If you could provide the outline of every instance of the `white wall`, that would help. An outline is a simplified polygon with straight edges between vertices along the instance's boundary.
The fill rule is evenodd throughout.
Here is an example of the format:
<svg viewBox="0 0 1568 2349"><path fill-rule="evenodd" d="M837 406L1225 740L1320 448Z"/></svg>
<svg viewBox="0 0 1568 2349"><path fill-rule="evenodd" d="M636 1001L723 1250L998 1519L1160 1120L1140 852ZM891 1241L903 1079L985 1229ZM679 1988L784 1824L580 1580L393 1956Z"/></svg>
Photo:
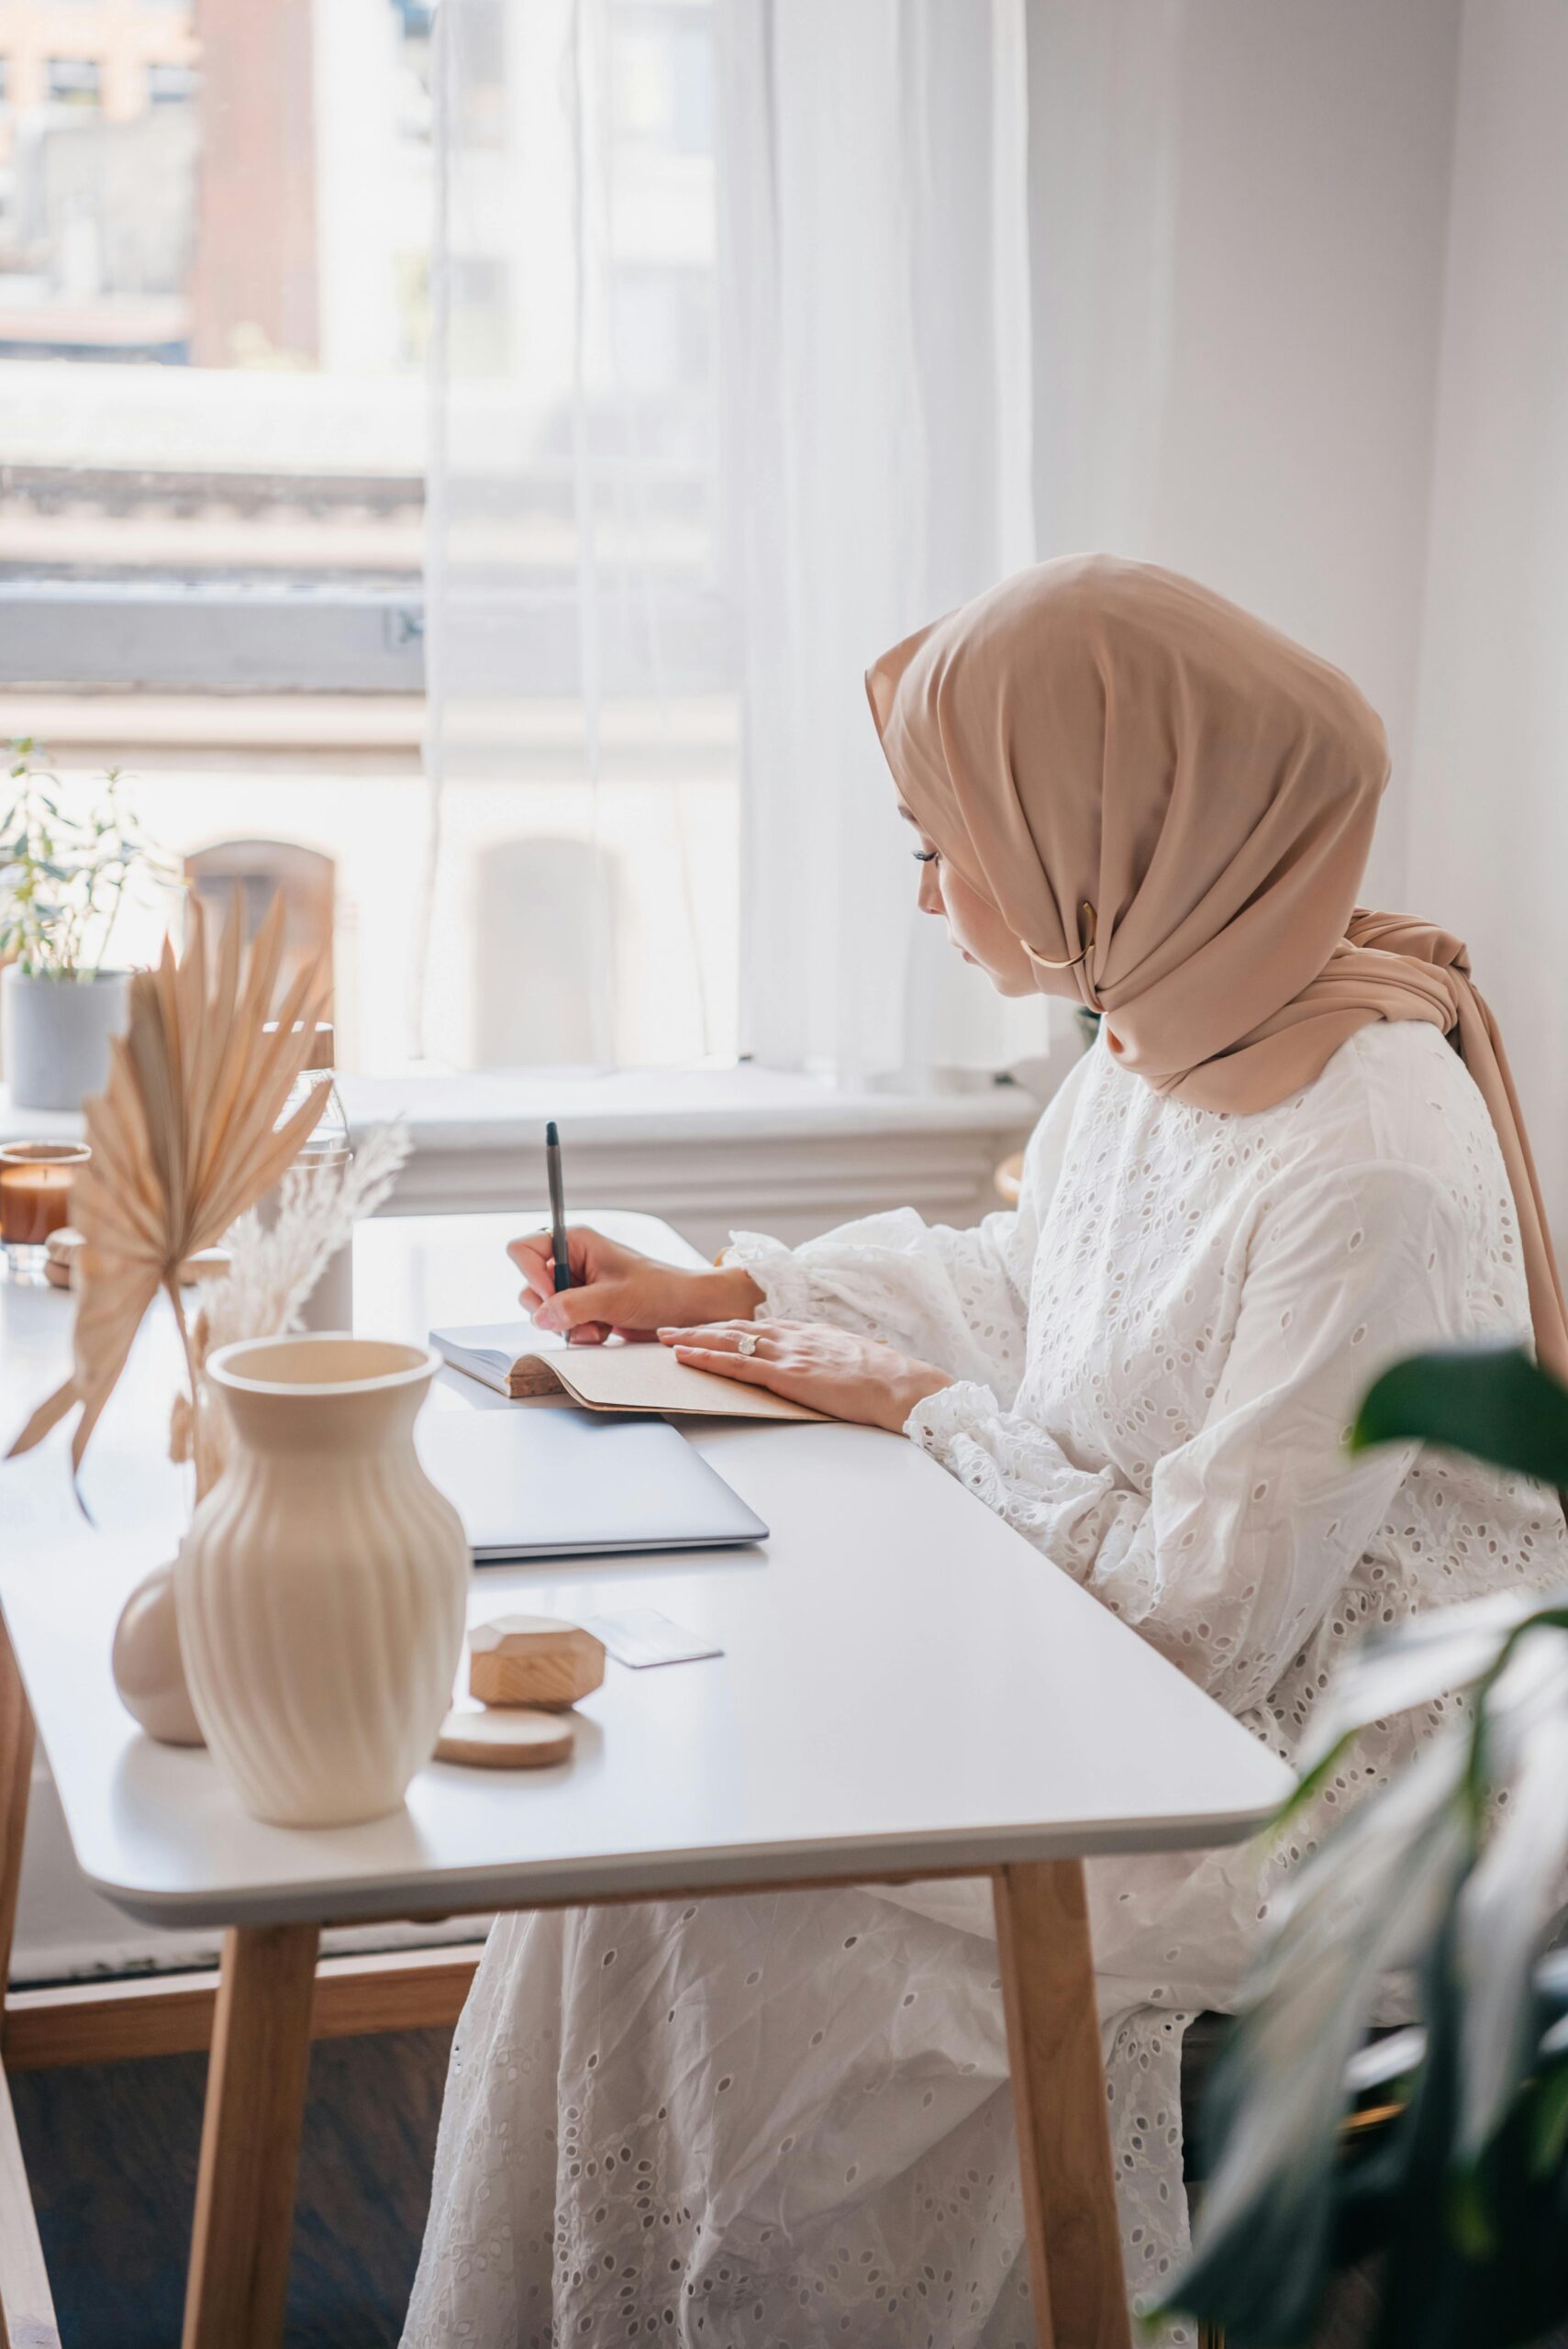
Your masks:
<svg viewBox="0 0 1568 2349"><path fill-rule="evenodd" d="M1037 349L1036 518L1042 552L1101 544L1191 571L1343 665L1383 713L1395 772L1365 888L1367 902L1422 912L1463 939L1508 1042L1552 1224L1568 1242L1568 930L1561 912L1568 859L1568 6L1551 0L1031 0L1029 21L1034 325Z"/></svg>
<svg viewBox="0 0 1568 2349"><path fill-rule="evenodd" d="M1561 1253L1568 1232L1568 923L1562 914L1568 865L1568 695L1563 683L1568 629L1568 143L1563 126L1568 77L1568 10L1562 0L1466 0L1433 484L1431 544L1416 742L1419 819L1410 829L1411 900L1463 937L1507 1039Z"/></svg>
<svg viewBox="0 0 1568 2349"><path fill-rule="evenodd" d="M1395 774L1368 884L1371 903L1404 898L1404 819L1410 774L1460 22L1460 0L1037 0L1029 17L1037 402L1037 522L1042 553L1099 544L1184 569L1251 607L1348 670L1385 718Z"/></svg>

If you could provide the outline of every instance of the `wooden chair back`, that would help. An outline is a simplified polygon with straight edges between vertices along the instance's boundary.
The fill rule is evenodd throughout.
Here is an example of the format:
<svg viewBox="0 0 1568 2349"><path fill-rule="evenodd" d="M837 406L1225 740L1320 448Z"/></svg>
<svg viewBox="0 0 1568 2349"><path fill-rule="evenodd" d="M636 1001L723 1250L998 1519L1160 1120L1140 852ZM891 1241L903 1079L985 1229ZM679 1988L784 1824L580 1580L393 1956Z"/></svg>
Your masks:
<svg viewBox="0 0 1568 2349"><path fill-rule="evenodd" d="M256 839L221 841L194 852L185 859L185 876L192 896L200 898L210 918L220 924L226 918L236 887L240 891L245 942L254 938L275 896L282 896L284 905L285 961L281 982L285 988L298 970L324 952L330 979L336 903L336 867L332 857L294 842ZM321 1017L330 1022L335 1017L331 996Z"/></svg>

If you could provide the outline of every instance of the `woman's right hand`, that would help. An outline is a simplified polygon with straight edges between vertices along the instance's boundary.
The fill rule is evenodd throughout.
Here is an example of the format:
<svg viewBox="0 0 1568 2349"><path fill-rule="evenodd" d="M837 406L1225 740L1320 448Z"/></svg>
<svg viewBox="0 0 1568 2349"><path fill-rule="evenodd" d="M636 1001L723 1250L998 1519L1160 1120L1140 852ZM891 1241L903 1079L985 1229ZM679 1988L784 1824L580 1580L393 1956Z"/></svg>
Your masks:
<svg viewBox="0 0 1568 2349"><path fill-rule="evenodd" d="M555 1292L552 1238L548 1228L513 1241L506 1252L525 1281L519 1299L539 1328L565 1332L569 1343L599 1342L612 1334L640 1341L652 1341L658 1330L751 1317L763 1296L759 1285L739 1265L685 1270L662 1264L587 1227L571 1227L566 1234L572 1286L562 1293Z"/></svg>

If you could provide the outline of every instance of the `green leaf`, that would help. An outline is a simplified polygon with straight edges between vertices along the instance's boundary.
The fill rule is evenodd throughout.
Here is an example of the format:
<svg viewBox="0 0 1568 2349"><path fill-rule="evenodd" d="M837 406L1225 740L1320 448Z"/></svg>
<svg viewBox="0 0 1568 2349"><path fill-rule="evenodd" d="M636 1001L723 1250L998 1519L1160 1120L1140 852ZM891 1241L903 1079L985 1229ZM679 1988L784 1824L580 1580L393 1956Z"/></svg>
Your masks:
<svg viewBox="0 0 1568 2349"><path fill-rule="evenodd" d="M1256 1999L1234 2029L1213 2071L1207 2100L1205 2143L1214 2154L1187 2268L1173 2286L1167 2308L1223 2321L1238 2344L1291 2344L1307 2337L1329 2263L1338 2128L1345 2102L1344 2070L1385 1972L1408 1961L1410 1940L1448 1910L1471 1854L1458 1796L1464 1747L1453 1740L1429 1744L1391 1784L1364 1799L1300 1866L1249 1990Z"/></svg>
<svg viewBox="0 0 1568 2349"><path fill-rule="evenodd" d="M1373 1721L1398 1714L1473 1685L1495 1668L1509 1638L1539 1612L1539 1594L1505 1591L1369 1631L1339 1665L1296 1759L1306 1783L1316 1787L1327 1765L1338 1760L1347 1740Z"/></svg>
<svg viewBox="0 0 1568 2349"><path fill-rule="evenodd" d="M1568 2063L1562 2064L1540 2081L1531 2103L1531 2166L1537 2175L1545 2175L1560 2167L1568 2150Z"/></svg>
<svg viewBox="0 0 1568 2349"><path fill-rule="evenodd" d="M1509 1777L1509 1800L1460 1898L1455 1957L1463 1997L1458 2152L1461 2162L1475 2164L1502 2125L1535 2053L1529 1983L1552 1921L1568 1845L1568 1656L1561 1631L1516 1649L1510 1666L1491 1694L1489 1731L1495 1746L1518 1749Z"/></svg>
<svg viewBox="0 0 1568 2349"><path fill-rule="evenodd" d="M1352 1451L1411 1439L1453 1450L1557 1486L1568 1484L1568 1390L1539 1366L1522 1346L1445 1350L1418 1354L1396 1364L1373 1384L1363 1399L1350 1441Z"/></svg>

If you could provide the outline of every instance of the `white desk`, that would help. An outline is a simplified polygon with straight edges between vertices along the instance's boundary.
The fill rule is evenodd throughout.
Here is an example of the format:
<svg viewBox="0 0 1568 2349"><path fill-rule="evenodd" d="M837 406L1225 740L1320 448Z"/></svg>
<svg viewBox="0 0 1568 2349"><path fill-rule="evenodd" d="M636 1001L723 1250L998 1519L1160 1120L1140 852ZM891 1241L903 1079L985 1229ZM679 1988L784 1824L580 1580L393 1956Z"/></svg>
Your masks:
<svg viewBox="0 0 1568 2349"><path fill-rule="evenodd" d="M58 1448L0 1474L0 1604L80 1863L90 1881L135 1917L228 1928L211 2072L186 2339L192 2349L277 2341L317 1928L325 1922L832 1880L994 1874L1039 2307L1053 2310L1057 2343L1126 2340L1079 1862L1084 1854L1215 1844L1250 1832L1289 1788L1284 1768L1172 1668L899 1437L840 1426L700 1426L693 1440L773 1529L767 1545L749 1551L484 1569L472 1591L475 1620L518 1605L573 1615L647 1602L722 1642L722 1659L636 1675L615 1664L584 1711L575 1759L555 1770L517 1777L430 1765L396 1816L360 1828L312 1832L264 1827L243 1814L206 1755L150 1744L118 1707L109 1676L109 1637L126 1591L178 1538L183 1496L161 1442L176 1367L170 1331L152 1326L95 1442L84 1483L100 1531L72 1523ZM514 1291L500 1245L521 1218L378 1220L356 1244L356 1321L364 1331L421 1339L428 1324L505 1318ZM17 1420L65 1360L70 1306L57 1292L1 1291L0 1425ZM450 1373L438 1384L431 1408L508 1407ZM628 1237L684 1258L673 1233L606 1216Z"/></svg>

